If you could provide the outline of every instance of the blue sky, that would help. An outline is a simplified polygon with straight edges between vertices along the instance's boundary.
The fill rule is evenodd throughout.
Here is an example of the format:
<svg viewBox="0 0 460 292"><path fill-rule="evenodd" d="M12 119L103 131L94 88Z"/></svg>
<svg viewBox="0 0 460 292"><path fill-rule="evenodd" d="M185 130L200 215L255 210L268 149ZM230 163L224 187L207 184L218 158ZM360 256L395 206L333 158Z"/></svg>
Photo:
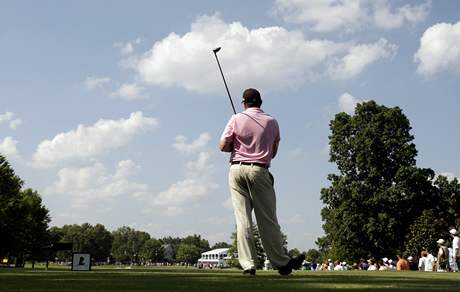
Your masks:
<svg viewBox="0 0 460 292"><path fill-rule="evenodd" d="M234 225L227 184L228 155L217 151L218 139L232 111L211 49L222 46L219 56L233 98L238 109L242 91L249 86L259 88L264 100L263 109L279 120L282 138L279 153L272 165L277 193L279 221L288 238L290 248L308 249L314 247L315 238L322 235L320 189L328 185L326 175L337 170L328 160L329 121L340 111L352 112L356 102L373 99L384 105L401 107L410 120L418 151L417 166L432 168L451 177L460 175L460 138L459 134L460 3L454 0L432 1L371 1L367 0L319 1L278 0L270 1L1 1L0 9L0 152L6 156L27 187L39 190L52 216L52 225L91 223L102 223L112 230L123 225L146 231L155 237L200 234L212 242L228 241Z"/></svg>

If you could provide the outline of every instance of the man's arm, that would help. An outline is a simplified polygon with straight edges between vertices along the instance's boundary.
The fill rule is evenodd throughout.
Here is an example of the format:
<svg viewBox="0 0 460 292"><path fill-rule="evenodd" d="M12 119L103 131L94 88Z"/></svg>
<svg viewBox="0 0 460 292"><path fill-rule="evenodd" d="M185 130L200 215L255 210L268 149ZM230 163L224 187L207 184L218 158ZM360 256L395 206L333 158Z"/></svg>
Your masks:
<svg viewBox="0 0 460 292"><path fill-rule="evenodd" d="M222 152L232 152L233 150L233 143L231 142L226 142L225 140L221 140L220 139L219 148Z"/></svg>

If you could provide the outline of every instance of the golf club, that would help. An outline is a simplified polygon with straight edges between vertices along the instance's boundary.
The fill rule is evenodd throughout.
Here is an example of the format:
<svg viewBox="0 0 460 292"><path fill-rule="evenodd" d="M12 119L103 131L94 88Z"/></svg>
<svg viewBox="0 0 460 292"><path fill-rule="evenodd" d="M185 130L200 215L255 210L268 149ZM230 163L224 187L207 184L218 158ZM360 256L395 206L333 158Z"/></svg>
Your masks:
<svg viewBox="0 0 460 292"><path fill-rule="evenodd" d="M226 81L224 77L223 71L222 71L220 63L217 56L217 52L219 52L221 48L222 47L218 47L214 49L213 50L219 69L221 74L224 82L225 87L229 97L230 101L234 114L236 114L236 111L230 94Z"/></svg>

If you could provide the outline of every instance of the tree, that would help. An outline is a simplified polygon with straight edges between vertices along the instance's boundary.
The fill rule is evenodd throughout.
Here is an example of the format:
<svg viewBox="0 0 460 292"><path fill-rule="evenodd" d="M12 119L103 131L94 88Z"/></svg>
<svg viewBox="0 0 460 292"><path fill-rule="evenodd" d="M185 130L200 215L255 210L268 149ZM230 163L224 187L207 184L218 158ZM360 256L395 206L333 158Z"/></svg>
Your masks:
<svg viewBox="0 0 460 292"><path fill-rule="evenodd" d="M232 245L226 242L219 242L215 243L210 249L212 250L214 249L225 248L230 248Z"/></svg>
<svg viewBox="0 0 460 292"><path fill-rule="evenodd" d="M163 245L160 240L152 238L148 240L147 240L141 250L140 254L144 262L162 262L164 259L164 250Z"/></svg>
<svg viewBox="0 0 460 292"><path fill-rule="evenodd" d="M210 246L208 240L201 238L201 235L194 234L186 237L181 240L181 243L185 244L194 245L199 249L200 253L200 254L206 251L208 251L210 250Z"/></svg>
<svg viewBox="0 0 460 292"><path fill-rule="evenodd" d="M45 259L45 248L49 245L50 239L50 235L48 231L48 225L50 221L49 210L42 204L42 200L39 194L31 189L27 189L20 192L21 202L21 214L23 214L21 222L21 229L16 230L18 235L19 235L20 239L18 243L18 247L21 246L25 256L32 259Z"/></svg>
<svg viewBox="0 0 460 292"><path fill-rule="evenodd" d="M0 255L3 259L4 256L13 255L18 252L16 245L20 239L16 232L18 230L18 225L21 221L22 214L19 212L20 208L20 199L19 195L23 182L15 173L13 169L10 166L7 160L0 154L0 239Z"/></svg>
<svg viewBox="0 0 460 292"><path fill-rule="evenodd" d="M415 220L413 224L409 227L409 231L407 235L407 241L404 256L420 256L420 251L424 248L433 253L436 254L437 250L437 245L436 241L440 238L447 239L449 235L447 222L441 217L435 216L433 210L425 210L420 217Z"/></svg>
<svg viewBox="0 0 460 292"><path fill-rule="evenodd" d="M300 255L302 253L296 248L292 249L291 248L288 252L288 255L291 257L296 257Z"/></svg>
<svg viewBox="0 0 460 292"><path fill-rule="evenodd" d="M59 251L57 254L58 259L63 260L70 260L72 252L87 252L91 254L92 258L96 261L105 261L110 256L113 238L111 233L101 224L97 224L93 227L90 223L85 223L81 225L74 224L72 225L65 225L61 228L56 227L51 230L51 233L55 239L59 238L58 242L71 242L73 246L73 251Z"/></svg>
<svg viewBox="0 0 460 292"><path fill-rule="evenodd" d="M328 253L333 254L338 258L351 260L363 257L392 255L403 252L408 229L415 219L419 217L425 209L438 206L432 181L435 173L430 169L421 169L416 167L416 159L417 151L411 134L409 121L398 107L388 108L372 101L358 104L353 116L343 113L337 114L330 124L330 161L337 164L339 174L327 175L332 185L321 190L321 198L325 206L321 212L324 223L323 227L330 245Z"/></svg>
<svg viewBox="0 0 460 292"><path fill-rule="evenodd" d="M125 226L119 228L112 233L113 236L112 253L116 261L123 263L138 264L142 263L141 252L146 242L150 239L150 235L148 233L140 231L136 231L135 229Z"/></svg>
<svg viewBox="0 0 460 292"><path fill-rule="evenodd" d="M176 256L176 260L190 264L192 264L196 263L199 258L201 257L201 253L200 248L195 245L196 244L184 243L180 243L177 249Z"/></svg>
<svg viewBox="0 0 460 292"><path fill-rule="evenodd" d="M314 262L318 263L322 262L321 253L316 249L309 249L306 253L306 260L310 262Z"/></svg>
<svg viewBox="0 0 460 292"><path fill-rule="evenodd" d="M31 189L21 190L23 182L14 172L5 158L0 155L0 253L0 257L11 256L16 258L16 266L22 266L26 257L34 258L39 257L44 257L43 251L49 241L48 230L48 224L50 221L49 212L43 204L39 193Z"/></svg>

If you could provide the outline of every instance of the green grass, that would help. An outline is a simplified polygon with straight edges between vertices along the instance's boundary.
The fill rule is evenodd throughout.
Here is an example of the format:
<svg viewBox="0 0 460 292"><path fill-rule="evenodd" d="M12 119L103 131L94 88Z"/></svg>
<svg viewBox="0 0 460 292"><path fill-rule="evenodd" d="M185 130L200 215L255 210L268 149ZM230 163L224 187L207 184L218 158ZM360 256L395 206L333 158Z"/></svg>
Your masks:
<svg viewBox="0 0 460 292"><path fill-rule="evenodd" d="M66 269L54 267L47 271L42 268L34 270L30 269L0 268L0 291L17 292L22 291L33 292L37 291L50 292L56 291L63 292L82 292L105 291L110 292L125 291L181 291L192 292L197 291L212 292L239 291L237 292L254 291L322 291L335 290L360 291L460 291L460 273L391 272L367 272L363 271L323 272L297 271L287 277L280 276L274 271L258 271L255 277L243 275L238 270L200 270L193 268L139 268L135 269L95 268L89 272L73 272Z"/></svg>

